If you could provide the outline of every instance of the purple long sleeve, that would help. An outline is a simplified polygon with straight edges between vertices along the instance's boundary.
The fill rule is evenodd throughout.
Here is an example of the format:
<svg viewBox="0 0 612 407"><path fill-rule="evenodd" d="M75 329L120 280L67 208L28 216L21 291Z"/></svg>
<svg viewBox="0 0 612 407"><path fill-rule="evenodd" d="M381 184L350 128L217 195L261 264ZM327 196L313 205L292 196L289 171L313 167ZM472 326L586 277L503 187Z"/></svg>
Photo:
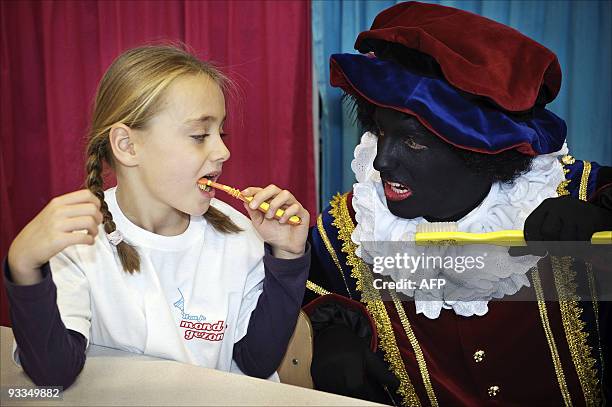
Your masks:
<svg viewBox="0 0 612 407"><path fill-rule="evenodd" d="M4 259L4 283L8 295L13 332L19 349L19 356L22 367L36 385L63 386L66 390L75 380L85 364L86 339L80 333L66 328L61 319L57 303L57 289L52 279L49 264L45 264L42 269L43 280L37 284L24 286L12 282L8 262ZM304 293L306 280L310 263L310 247L303 256L293 260L274 259L267 246L264 258L265 275L263 285L263 291L251 316L246 336L234 345L233 358L244 373L256 377L267 378L276 370L281 361L295 326Z"/></svg>
<svg viewBox="0 0 612 407"><path fill-rule="evenodd" d="M278 259L272 256L270 249L266 244L266 252L264 258L265 277L263 283L263 290L251 315L246 335L234 345L233 358L242 371L247 375L266 379L276 371L286 351L287 346L295 328L303 297L310 264L310 245L308 245L304 256L291 260Z"/></svg>
<svg viewBox="0 0 612 407"><path fill-rule="evenodd" d="M85 360L86 338L78 332L67 329L61 319L56 299L57 295L56 287L51 277L50 268L48 262L42 267L43 281L33 285L17 285L12 281L7 259L4 263L4 284L8 295L13 333L19 349L19 358L23 369L35 384L41 386L62 386L65 390L73 383L84 366Z"/></svg>

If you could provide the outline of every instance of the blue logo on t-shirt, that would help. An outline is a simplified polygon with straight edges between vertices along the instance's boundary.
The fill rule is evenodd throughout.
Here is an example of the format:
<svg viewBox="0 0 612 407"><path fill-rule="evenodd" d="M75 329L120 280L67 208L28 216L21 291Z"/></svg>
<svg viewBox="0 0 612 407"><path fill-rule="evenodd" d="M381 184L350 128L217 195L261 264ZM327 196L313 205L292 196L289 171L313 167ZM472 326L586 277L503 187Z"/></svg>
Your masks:
<svg viewBox="0 0 612 407"><path fill-rule="evenodd" d="M180 299L173 304L173 305L181 311L181 318L184 320L197 321L201 322L206 320L206 317L200 314L201 315L192 315L185 311L184 307L185 305L184 297L180 289L178 289L180 295Z"/></svg>
<svg viewBox="0 0 612 407"><path fill-rule="evenodd" d="M227 326L224 322L224 320L219 320L211 323L205 322L206 317L202 315L192 315L185 311L185 302L184 297L180 289L178 289L181 298L172 305L181 311L181 317L180 328L187 328L184 333L184 337L186 340L190 340L194 338L210 341L222 341L224 337L224 331Z"/></svg>

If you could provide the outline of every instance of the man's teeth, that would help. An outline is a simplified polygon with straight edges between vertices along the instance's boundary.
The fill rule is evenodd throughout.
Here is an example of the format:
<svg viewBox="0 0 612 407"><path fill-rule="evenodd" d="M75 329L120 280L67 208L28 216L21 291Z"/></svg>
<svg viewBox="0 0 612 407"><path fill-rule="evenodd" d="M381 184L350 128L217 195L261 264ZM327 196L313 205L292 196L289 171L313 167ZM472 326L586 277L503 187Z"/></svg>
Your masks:
<svg viewBox="0 0 612 407"><path fill-rule="evenodd" d="M408 192L408 189L407 189L401 184L393 182L389 182L387 181L393 191L397 193L403 193Z"/></svg>

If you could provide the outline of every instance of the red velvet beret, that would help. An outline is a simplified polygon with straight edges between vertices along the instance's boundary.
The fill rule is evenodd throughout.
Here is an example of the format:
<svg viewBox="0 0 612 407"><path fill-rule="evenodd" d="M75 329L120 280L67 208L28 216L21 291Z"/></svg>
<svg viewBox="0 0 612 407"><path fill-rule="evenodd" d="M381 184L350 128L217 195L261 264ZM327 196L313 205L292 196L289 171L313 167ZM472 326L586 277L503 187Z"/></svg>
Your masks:
<svg viewBox="0 0 612 407"><path fill-rule="evenodd" d="M444 6L414 2L399 3L383 11L376 17L369 31L362 32L356 40L355 48L366 53L368 40L379 40L400 44L433 57L439 65L446 80L455 87L463 91L490 99L502 108L511 112L527 111L533 107L540 92L540 87L544 87L544 103L549 103L557 96L561 82L561 69L555 54L540 44L509 27L476 14Z"/></svg>

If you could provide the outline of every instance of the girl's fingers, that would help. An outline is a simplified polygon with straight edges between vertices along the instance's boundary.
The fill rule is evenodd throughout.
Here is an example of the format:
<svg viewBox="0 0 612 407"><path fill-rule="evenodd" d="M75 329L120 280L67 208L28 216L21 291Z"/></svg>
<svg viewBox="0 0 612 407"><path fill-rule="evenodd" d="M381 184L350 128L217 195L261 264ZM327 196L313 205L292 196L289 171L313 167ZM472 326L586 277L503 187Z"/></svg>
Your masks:
<svg viewBox="0 0 612 407"><path fill-rule="evenodd" d="M262 223L264 219L264 214L258 210L254 209L256 210L251 209L247 203L244 203L244 206L248 213L252 221L253 222L258 225Z"/></svg>
<svg viewBox="0 0 612 407"><path fill-rule="evenodd" d="M253 196L253 200L249 203L250 208L255 209L262 203L272 198L278 194L281 190L276 185L271 184L255 193Z"/></svg>
<svg viewBox="0 0 612 407"><path fill-rule="evenodd" d="M92 203L100 209L100 201L92 192L87 189L76 191L51 199L51 203L55 205L71 205L83 203Z"/></svg>
<svg viewBox="0 0 612 407"><path fill-rule="evenodd" d="M245 196L252 196L254 195L261 190L262 190L262 188L256 187L249 187L241 191L241 194Z"/></svg>
<svg viewBox="0 0 612 407"><path fill-rule="evenodd" d="M77 232L72 232L70 233L66 233L61 237L60 243L62 247L59 251L60 251L67 247L78 244L82 244L93 245L95 241L95 237L87 233Z"/></svg>
<svg viewBox="0 0 612 407"><path fill-rule="evenodd" d="M67 219L62 222L62 231L69 233L78 231L87 230L88 234L93 237L97 236L98 232L98 225L97 221L94 217L90 216L81 216Z"/></svg>
<svg viewBox="0 0 612 407"><path fill-rule="evenodd" d="M295 203L288 207L288 208L284 209L284 213L282 217L279 220L280 223L286 223L289 219L292 216L296 215L301 212L301 207L302 206L297 203Z"/></svg>
<svg viewBox="0 0 612 407"><path fill-rule="evenodd" d="M253 198L248 205L249 214L253 211L257 211L257 208L264 202L268 202L269 207L265 215L265 219L273 219L275 214L278 209L283 209L285 214L278 220L285 224L291 216L298 215L302 218L309 215L289 190L283 190L272 184L264 188L250 187L240 192L245 196L252 196ZM263 222L258 215L257 219ZM254 218L251 214L253 220Z"/></svg>
<svg viewBox="0 0 612 407"><path fill-rule="evenodd" d="M269 208L266 214L266 218L271 219L275 216L274 215L278 209L284 207L282 206L287 206L295 202L295 198L293 196L289 191L285 190L281 190L269 203Z"/></svg>
<svg viewBox="0 0 612 407"><path fill-rule="evenodd" d="M96 220L99 225L102 221L102 214L97 206L92 203L81 203L79 204L65 206L58 210L58 215L63 216L67 218L71 218L83 216L90 216Z"/></svg>

